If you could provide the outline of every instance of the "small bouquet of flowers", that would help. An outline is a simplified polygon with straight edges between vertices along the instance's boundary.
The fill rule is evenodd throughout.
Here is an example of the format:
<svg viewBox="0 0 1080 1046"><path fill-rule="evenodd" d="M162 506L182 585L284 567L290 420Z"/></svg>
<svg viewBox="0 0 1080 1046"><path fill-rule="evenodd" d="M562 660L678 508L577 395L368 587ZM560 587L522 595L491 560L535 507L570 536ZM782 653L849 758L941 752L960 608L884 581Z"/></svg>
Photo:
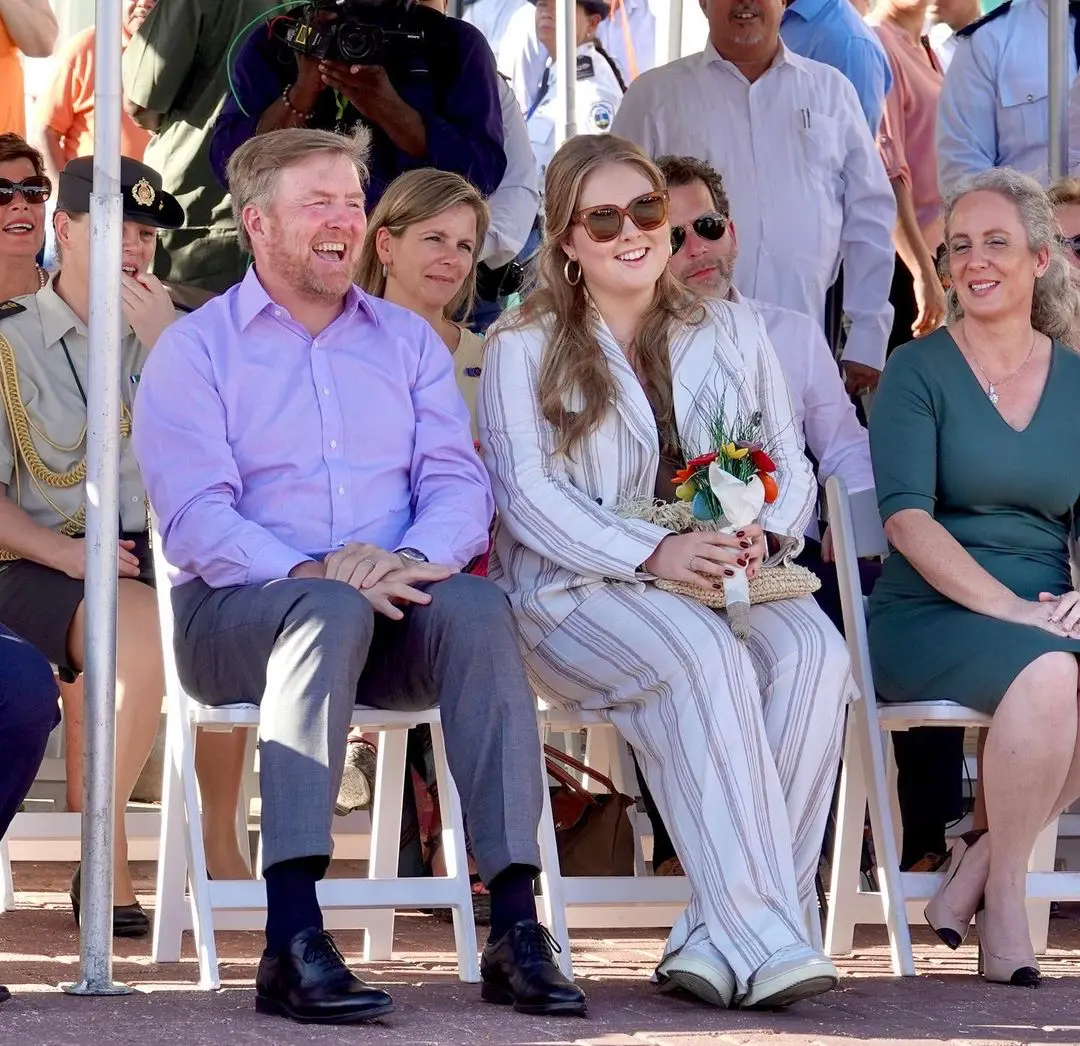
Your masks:
<svg viewBox="0 0 1080 1046"><path fill-rule="evenodd" d="M670 504L650 499L628 501L617 509L624 516L644 519L677 533L704 529L732 534L757 521L764 505L773 503L779 495L776 467L763 436L761 412L756 411L748 417L739 414L729 423L721 403L706 409L705 428L712 449L696 456L684 453L685 467L674 474L677 502ZM734 577L724 578L722 590L661 579L656 582L657 587L696 599L716 609L725 609L734 635L744 640L749 634L749 605L811 594L820 587L820 579L801 566L788 564L760 569L751 582L738 566Z"/></svg>
<svg viewBox="0 0 1080 1046"><path fill-rule="evenodd" d="M708 427L713 450L693 458L673 477L678 484L676 497L689 503L694 520L714 523L719 531L731 534L756 521L764 505L775 501L780 491L775 477L776 467L761 438L761 413L757 410L747 420L738 415L729 427L721 408L709 420ZM745 569L736 567L735 577L724 579L725 604L732 630L743 639L748 634L750 595Z"/></svg>

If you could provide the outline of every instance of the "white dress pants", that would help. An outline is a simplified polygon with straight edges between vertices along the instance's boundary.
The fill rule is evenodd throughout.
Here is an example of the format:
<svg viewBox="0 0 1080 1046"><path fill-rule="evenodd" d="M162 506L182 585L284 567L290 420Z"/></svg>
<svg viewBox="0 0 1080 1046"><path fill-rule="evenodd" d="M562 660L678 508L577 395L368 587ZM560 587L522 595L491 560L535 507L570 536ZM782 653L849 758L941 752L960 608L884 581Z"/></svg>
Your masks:
<svg viewBox="0 0 1080 1046"><path fill-rule="evenodd" d="M750 637L743 643L732 635L725 616L684 597L649 586L611 585L588 599L526 657L529 673L542 696L553 704L601 712L634 748L692 888L692 901L671 932L664 954L674 953L703 932L729 964L742 994L752 974L772 955L791 944L807 944L801 908L814 896L816 870L840 758L845 704L855 693L844 639L810 597L752 606Z"/></svg>

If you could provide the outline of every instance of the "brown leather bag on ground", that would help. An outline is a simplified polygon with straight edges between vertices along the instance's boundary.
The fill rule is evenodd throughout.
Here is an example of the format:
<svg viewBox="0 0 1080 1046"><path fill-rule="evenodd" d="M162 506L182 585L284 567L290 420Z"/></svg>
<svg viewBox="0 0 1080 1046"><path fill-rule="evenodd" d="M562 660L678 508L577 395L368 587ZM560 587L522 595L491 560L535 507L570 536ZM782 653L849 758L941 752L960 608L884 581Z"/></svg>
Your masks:
<svg viewBox="0 0 1080 1046"><path fill-rule="evenodd" d="M634 848L633 829L626 810L635 804L634 799L617 791L612 781L552 746L544 745L547 773L559 783L551 789L551 802L562 875L570 877L629 876L634 875ZM572 776L567 767L586 775L589 780L607 788L605 793L591 794Z"/></svg>

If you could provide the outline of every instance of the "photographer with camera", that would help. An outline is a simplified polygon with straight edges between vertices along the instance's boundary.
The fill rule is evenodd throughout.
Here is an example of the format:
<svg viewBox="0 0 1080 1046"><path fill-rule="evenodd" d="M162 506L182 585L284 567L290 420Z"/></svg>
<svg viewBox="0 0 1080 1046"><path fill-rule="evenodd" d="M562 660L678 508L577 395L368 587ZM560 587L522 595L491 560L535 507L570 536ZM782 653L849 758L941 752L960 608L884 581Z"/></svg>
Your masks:
<svg viewBox="0 0 1080 1046"><path fill-rule="evenodd" d="M460 174L487 196L498 186L506 169L500 102L494 58L484 38L473 26L408 0L311 0L256 29L242 45L231 74L231 95L217 121L210 145L211 166L223 185L227 160L242 143L254 136L287 127L309 127L349 134L361 123L372 131L368 209L374 207L387 185L403 171L427 166Z"/></svg>

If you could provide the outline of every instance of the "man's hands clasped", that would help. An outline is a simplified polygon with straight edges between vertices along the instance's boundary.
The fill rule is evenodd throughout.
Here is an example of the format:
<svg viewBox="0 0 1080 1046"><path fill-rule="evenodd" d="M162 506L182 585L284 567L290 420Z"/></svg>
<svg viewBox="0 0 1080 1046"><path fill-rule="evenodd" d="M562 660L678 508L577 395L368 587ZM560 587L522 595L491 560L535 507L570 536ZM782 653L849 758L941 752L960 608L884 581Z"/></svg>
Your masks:
<svg viewBox="0 0 1080 1046"><path fill-rule="evenodd" d="M404 619L403 606L429 604L431 595L417 587L445 580L457 572L457 568L441 564L412 562L370 543L352 543L328 555L322 563L301 563L290 572L290 577L321 577L349 584L367 598L375 611L394 621Z"/></svg>

